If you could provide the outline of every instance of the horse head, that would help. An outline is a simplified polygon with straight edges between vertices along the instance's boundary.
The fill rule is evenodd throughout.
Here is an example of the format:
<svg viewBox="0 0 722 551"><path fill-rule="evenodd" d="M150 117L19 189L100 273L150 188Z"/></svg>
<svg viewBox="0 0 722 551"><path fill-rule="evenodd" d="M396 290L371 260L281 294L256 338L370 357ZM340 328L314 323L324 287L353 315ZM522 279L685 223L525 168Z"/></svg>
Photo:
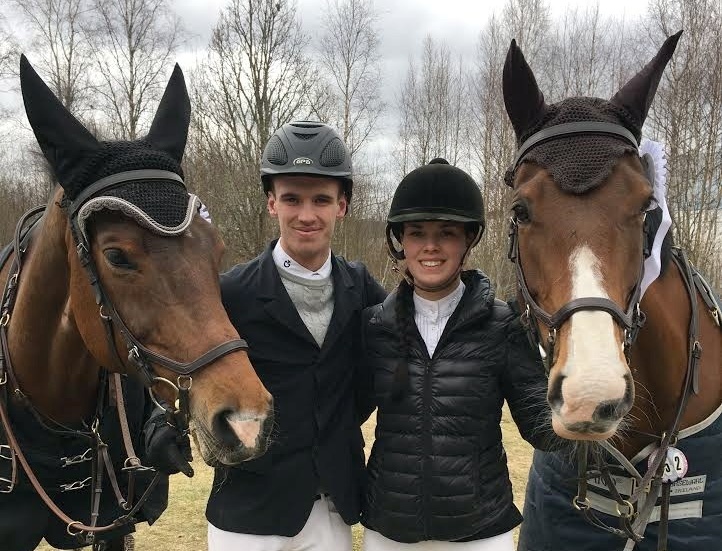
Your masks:
<svg viewBox="0 0 722 551"><path fill-rule="evenodd" d="M507 184L513 187L511 255L516 264L524 320L540 348L549 371L548 400L551 408L553 429L562 437L581 440L601 440L612 436L634 403L634 384L628 361L629 349L643 321L639 306L645 240L644 225L646 212L654 207L653 189L637 149L643 125L663 71L675 48L681 32L668 38L655 57L609 100L585 97L570 98L548 105L519 47L512 41L504 66L503 81L505 105L517 138L519 152L507 175Z"/></svg>
<svg viewBox="0 0 722 551"><path fill-rule="evenodd" d="M218 273L224 246L216 229L198 215L199 199L186 191L181 165L190 119L190 104L181 69L176 65L146 137L133 141L99 141L61 104L23 56L21 60L21 86L28 120L59 184L44 214L41 231L47 246L36 236L30 246L24 280L16 307L18 319L9 335L20 384L40 401L49 385L31 370L21 370L24 359L35 352L22 345L32 338L22 322L22 311L31 311L48 319L50 349L66 350L65 358L46 357L49 364L57 360L90 372L73 374L73 367L49 377L65 379L66 388L73 379L96 380L100 365L111 371L140 375L155 395L173 405L179 388L203 458L211 465L232 465L264 453L272 420L272 398L255 374L242 341L227 316L221 301ZM69 405L61 396L60 401L34 404L39 409L62 421ZM44 271L34 288L30 272L39 264Z"/></svg>

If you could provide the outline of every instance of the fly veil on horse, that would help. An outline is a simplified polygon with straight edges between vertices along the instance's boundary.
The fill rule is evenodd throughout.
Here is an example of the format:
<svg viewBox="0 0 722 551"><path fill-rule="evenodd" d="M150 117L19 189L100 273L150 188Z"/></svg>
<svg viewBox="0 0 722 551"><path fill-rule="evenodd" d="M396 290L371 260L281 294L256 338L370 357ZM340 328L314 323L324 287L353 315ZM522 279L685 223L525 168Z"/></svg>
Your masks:
<svg viewBox="0 0 722 551"><path fill-rule="evenodd" d="M525 550L578 549L596 550L667 549L718 550L722 539L722 418L722 334L719 327L719 304L707 284L667 235L661 248L661 273L642 295L643 266L655 240L660 211L654 196L652 161L638 150L642 126L664 69L676 47L681 32L668 38L654 59L607 101L599 98L570 98L548 106L520 49L512 42L504 69L504 99L520 147L506 181L514 189L510 255L516 266L522 315L533 343L539 346L549 373L548 394L553 429L561 437L577 441L575 452L535 453L529 479L519 548Z"/></svg>
<svg viewBox="0 0 722 551"><path fill-rule="evenodd" d="M43 536L54 547L67 548L113 540L132 530L134 521L153 521L165 509L165 492L144 503L155 483L143 467L144 453L140 440L146 393L136 379L148 387L153 401L166 408L166 419L185 431L190 420L202 456L210 465L233 465L264 452L272 419L271 397L254 373L246 352L247 346L234 330L221 304L218 271L223 245L215 229L198 215L199 199L186 191L180 166L191 112L181 69L174 71L146 138L127 142L99 142L62 105L23 57L21 61L21 85L28 119L59 184L46 207L25 215L18 225L13 245L0 256L0 279L5 287L0 300L0 525L0 547L6 551L33 550Z"/></svg>

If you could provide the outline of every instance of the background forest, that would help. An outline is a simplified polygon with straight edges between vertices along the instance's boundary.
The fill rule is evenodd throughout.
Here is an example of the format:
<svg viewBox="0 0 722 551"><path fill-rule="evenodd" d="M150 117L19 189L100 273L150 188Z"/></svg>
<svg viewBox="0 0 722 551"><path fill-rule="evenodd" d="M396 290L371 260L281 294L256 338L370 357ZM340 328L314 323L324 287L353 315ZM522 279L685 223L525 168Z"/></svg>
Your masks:
<svg viewBox="0 0 722 551"><path fill-rule="evenodd" d="M264 143L276 128L290 119L318 119L336 125L353 151L356 181L351 211L336 233L334 250L350 259L362 259L387 288L396 283L383 246L383 223L393 189L403 174L439 155L471 173L480 184L487 206L487 231L470 262L497 281L501 298L513 293L513 274L506 256L509 194L502 177L517 147L504 110L501 86L503 60L511 38L518 40L550 103L571 95L609 97L654 54L666 36L684 28L681 42L664 75L645 127L645 136L667 144L669 200L677 240L719 289L722 283L721 211L722 183L722 0L651 0L642 16L620 17L602 11L599 4L553 12L545 0L501 0L487 21L480 21L476 45L461 52L431 33L415 46L402 75L387 74L380 23L385 15L383 4L369 0L330 0L318 14L320 23L312 34L303 28L296 3L285 0L229 0L220 8L207 44L183 67L192 98L193 116L184 165L188 184L205 202L227 245L225 266L256 256L276 232L259 185L259 157ZM64 104L101 138L134 139L143 136L179 52L191 38L170 0L0 0L0 77L3 82L0 111L0 243L8 242L17 217L27 208L46 201L53 184L22 114L16 75L19 52L24 52ZM391 102L380 92L391 76L398 82Z"/></svg>

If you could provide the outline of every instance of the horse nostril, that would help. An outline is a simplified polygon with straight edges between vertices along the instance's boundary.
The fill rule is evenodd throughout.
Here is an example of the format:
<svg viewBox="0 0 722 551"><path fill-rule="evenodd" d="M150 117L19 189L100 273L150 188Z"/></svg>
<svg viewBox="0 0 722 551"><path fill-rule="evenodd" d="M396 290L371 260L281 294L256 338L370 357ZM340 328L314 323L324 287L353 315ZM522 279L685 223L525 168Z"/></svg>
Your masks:
<svg viewBox="0 0 722 551"><path fill-rule="evenodd" d="M551 383L547 395L547 399L552 410L557 412L561 410L564 402L562 392L562 386L563 382L566 377L564 375L560 375L551 381Z"/></svg>
<svg viewBox="0 0 722 551"><path fill-rule="evenodd" d="M228 409L223 409L215 414L212 423L212 430L217 439L227 446L234 447L239 444L239 439L229 424L228 420L228 416L232 414L234 410Z"/></svg>
<svg viewBox="0 0 722 551"><path fill-rule="evenodd" d="M592 416L592 420L605 422L610 421L616 421L625 415L629 408L626 394L623 399L605 401L598 404Z"/></svg>

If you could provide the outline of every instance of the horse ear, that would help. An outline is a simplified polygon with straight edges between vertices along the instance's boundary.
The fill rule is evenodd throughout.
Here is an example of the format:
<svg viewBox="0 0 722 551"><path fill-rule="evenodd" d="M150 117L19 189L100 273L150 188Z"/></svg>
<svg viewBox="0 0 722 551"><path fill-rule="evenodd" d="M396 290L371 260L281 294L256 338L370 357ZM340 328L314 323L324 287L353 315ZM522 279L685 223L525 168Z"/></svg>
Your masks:
<svg viewBox="0 0 722 551"><path fill-rule="evenodd" d="M533 73L516 42L512 39L506 58L503 70L503 91L506 110L516 134L517 139L534 123L545 110L544 97L538 86Z"/></svg>
<svg viewBox="0 0 722 551"><path fill-rule="evenodd" d="M32 67L25 55L20 56L20 75L21 89L27 117L42 151L49 162L60 184L64 187L71 181L89 153L94 152L101 146L96 139L62 104Z"/></svg>
<svg viewBox="0 0 722 551"><path fill-rule="evenodd" d="M159 105L146 140L159 149L168 153L179 162L181 161L186 143L190 118L190 102L185 83L183 74L178 64L176 64Z"/></svg>
<svg viewBox="0 0 722 551"><path fill-rule="evenodd" d="M650 106L654 97L663 72L675 49L682 33L681 29L678 33L668 37L654 58L640 71L625 84L611 99L611 103L625 109L638 120L640 129L646 118Z"/></svg>

